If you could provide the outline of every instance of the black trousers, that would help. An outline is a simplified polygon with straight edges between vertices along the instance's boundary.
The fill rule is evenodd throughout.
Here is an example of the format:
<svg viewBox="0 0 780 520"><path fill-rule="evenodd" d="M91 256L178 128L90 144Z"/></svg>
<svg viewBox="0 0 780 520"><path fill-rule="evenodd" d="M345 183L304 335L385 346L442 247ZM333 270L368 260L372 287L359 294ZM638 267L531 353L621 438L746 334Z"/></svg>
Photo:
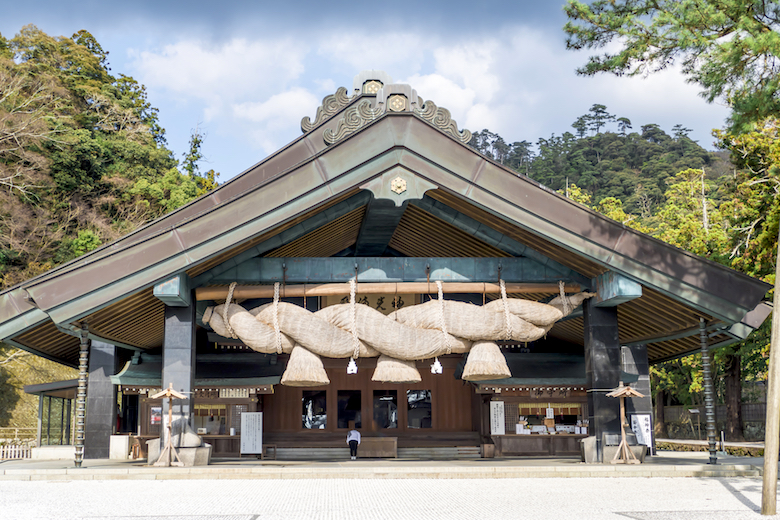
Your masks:
<svg viewBox="0 0 780 520"><path fill-rule="evenodd" d="M358 441L356 440L350 440L349 442L350 452L350 456L357 456Z"/></svg>

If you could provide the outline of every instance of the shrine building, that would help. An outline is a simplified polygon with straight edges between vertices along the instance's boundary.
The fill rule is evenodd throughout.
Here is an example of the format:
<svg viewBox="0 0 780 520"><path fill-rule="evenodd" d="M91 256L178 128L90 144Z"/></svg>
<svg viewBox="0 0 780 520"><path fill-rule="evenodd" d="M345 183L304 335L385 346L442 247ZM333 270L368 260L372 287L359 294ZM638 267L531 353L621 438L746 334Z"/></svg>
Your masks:
<svg viewBox="0 0 780 520"><path fill-rule="evenodd" d="M107 458L111 434L130 434L141 442L161 435L168 404L150 396L170 386L188 397L173 407L174 418L187 421L212 447L214 458L240 455L242 413L263 411L263 444L275 445L278 457L303 458L346 451L345 434L353 423L365 438L392 439L398 456L579 455L581 439L594 436L600 451L603 434L619 432L619 402L606 396L623 380L645 396L627 399L627 414L652 418L649 365L700 351L703 340L710 350L745 339L769 315L765 283L665 243L608 218L484 156L467 144L472 134L458 126L448 111L380 71L363 71L351 86L325 98L313 118L303 117L300 137L213 191L118 240L0 293L0 340L21 349L81 370L81 398L56 383L50 389L69 396L67 413L59 411L59 443L74 442L85 458ZM48 387L35 389L44 398Z"/></svg>

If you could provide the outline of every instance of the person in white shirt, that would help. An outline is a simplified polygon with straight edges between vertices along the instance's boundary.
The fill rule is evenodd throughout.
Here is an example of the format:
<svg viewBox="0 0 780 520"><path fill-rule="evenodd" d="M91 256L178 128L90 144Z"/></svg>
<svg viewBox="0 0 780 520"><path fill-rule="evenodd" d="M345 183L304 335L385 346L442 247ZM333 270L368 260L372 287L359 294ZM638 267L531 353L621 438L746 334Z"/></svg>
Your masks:
<svg viewBox="0 0 780 520"><path fill-rule="evenodd" d="M357 449L361 441L361 435L359 431L353 427L348 433L346 440L350 448L351 460L356 460L357 456Z"/></svg>

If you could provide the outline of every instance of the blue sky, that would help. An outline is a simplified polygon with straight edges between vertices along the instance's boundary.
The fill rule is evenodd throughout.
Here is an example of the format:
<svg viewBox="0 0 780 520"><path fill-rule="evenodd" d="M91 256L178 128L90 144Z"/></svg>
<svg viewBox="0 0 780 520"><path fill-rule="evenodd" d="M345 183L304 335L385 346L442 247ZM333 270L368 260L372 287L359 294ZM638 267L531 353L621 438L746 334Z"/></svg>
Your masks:
<svg viewBox="0 0 780 520"><path fill-rule="evenodd" d="M171 147L180 159L194 127L205 133L203 171L212 168L221 173L220 182L235 176L300 135L300 118L314 115L321 99L341 86L351 87L353 76L365 69L384 69L397 82L410 83L423 98L449 109L460 126L475 131L488 128L510 141L530 141L571 130L571 123L595 103L605 104L610 113L631 119L635 131L643 124L656 123L669 133L677 122L693 130L691 137L712 150L711 129L722 127L729 110L721 104L708 104L698 96L698 90L673 69L644 78L578 77L574 70L585 62L586 54L565 50L563 1L466 2L458 0L409 3L382 3L158 1L90 1L54 2L46 0L24 7L20 1L3 7L0 34L9 39L25 24L34 24L51 35L70 35L81 29L89 30L108 52L112 72L129 75L146 85L152 105L157 107Z"/></svg>

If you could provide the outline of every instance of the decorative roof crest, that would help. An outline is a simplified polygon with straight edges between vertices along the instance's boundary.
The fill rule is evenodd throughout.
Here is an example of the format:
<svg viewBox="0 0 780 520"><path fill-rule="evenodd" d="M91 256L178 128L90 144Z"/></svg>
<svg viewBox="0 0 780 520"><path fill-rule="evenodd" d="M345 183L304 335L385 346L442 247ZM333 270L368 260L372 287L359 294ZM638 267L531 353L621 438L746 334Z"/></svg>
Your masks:
<svg viewBox="0 0 780 520"><path fill-rule="evenodd" d="M333 114L347 104L356 96L375 96L372 109L372 102L369 98L346 110L336 129L324 129L323 138L329 146L350 135L387 112L409 112L414 113L433 126L464 143L468 143L473 135L466 129L460 130L447 109L437 106L431 101L424 101L409 84L383 84L382 79L389 79L389 76L381 71L364 71L354 77L354 97L348 99L344 93L344 105L328 113ZM320 112L318 109L317 119L311 128L320 122ZM301 125L305 133L304 123L309 123L306 117ZM323 116L322 120L331 116Z"/></svg>
<svg viewBox="0 0 780 520"><path fill-rule="evenodd" d="M437 107L432 101L423 101L420 97L419 103L423 108L414 108L415 113L439 129L449 134L464 143L468 143L472 139L472 134L469 130L464 128L462 131L458 131L457 123L452 119L449 110L441 107Z"/></svg>
<svg viewBox="0 0 780 520"><path fill-rule="evenodd" d="M329 145L333 144L356 131L377 118L384 112L384 106L380 105L376 108L372 110L370 101L365 100L361 102L356 106L351 107L345 111L344 116L338 123L336 130L326 129L323 133L324 141Z"/></svg>
<svg viewBox="0 0 780 520"><path fill-rule="evenodd" d="M369 95L376 94L378 90L385 86L393 83L392 77L384 71L380 70L365 70L353 77L353 95L359 95L364 94Z"/></svg>
<svg viewBox="0 0 780 520"><path fill-rule="evenodd" d="M301 121L301 128L304 134L308 132L321 123L334 115L349 103L355 96L348 97L346 87L339 87L335 94L329 95L323 98L322 104L317 110L313 123L308 116L304 117Z"/></svg>

